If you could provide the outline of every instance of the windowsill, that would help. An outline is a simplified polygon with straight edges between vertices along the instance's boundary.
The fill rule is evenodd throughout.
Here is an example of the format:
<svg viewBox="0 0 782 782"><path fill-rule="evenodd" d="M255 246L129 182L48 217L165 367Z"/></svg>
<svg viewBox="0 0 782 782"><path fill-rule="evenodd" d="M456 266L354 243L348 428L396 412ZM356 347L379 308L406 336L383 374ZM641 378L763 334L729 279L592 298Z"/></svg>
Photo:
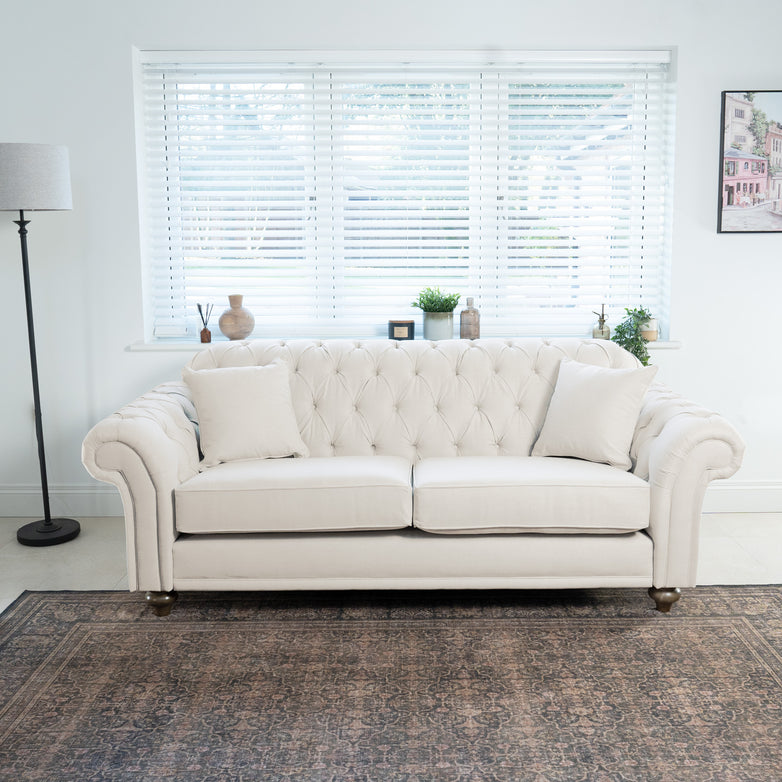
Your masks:
<svg viewBox="0 0 782 782"><path fill-rule="evenodd" d="M130 352L196 352L201 350L210 346L210 343L204 343L189 341L168 340L149 343L140 340L127 346L126 350Z"/></svg>
<svg viewBox="0 0 782 782"><path fill-rule="evenodd" d="M658 350L677 350L682 348L682 342L670 340L666 341L658 340L658 341L647 343L647 349L651 351Z"/></svg>
<svg viewBox="0 0 782 782"><path fill-rule="evenodd" d="M182 352L193 353L207 348L212 344L226 343L230 340L218 339L210 343L204 343L189 341L168 340L150 343L138 341L129 345L126 350L130 352ZM664 350L677 350L682 348L682 343L678 341L658 341L647 343L647 347L649 351ZM386 337L365 337L361 340L384 339ZM417 341L423 341L420 337Z"/></svg>

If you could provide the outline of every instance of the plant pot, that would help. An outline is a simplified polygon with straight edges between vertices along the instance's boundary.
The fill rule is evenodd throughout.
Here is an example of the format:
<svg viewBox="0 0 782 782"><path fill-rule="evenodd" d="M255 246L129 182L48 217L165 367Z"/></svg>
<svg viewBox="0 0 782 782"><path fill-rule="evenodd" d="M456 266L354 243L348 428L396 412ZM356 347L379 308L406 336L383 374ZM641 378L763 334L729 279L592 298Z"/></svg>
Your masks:
<svg viewBox="0 0 782 782"><path fill-rule="evenodd" d="M641 324L640 329L642 338L648 342L656 341L658 339L659 335L658 323L656 318L651 318L645 323Z"/></svg>
<svg viewBox="0 0 782 782"><path fill-rule="evenodd" d="M454 331L453 320L453 312L423 312L423 331L424 339L429 340L439 340L452 339Z"/></svg>

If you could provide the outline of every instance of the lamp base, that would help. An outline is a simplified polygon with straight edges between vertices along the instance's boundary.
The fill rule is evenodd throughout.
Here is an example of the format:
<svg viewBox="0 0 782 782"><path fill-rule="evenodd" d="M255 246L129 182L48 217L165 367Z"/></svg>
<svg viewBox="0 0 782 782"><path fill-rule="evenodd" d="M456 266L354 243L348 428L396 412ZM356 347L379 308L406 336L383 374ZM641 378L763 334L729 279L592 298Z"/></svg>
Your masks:
<svg viewBox="0 0 782 782"><path fill-rule="evenodd" d="M29 523L19 528L17 532L17 541L24 545L40 547L64 543L77 537L80 531L80 526L78 521L66 518L53 518L47 521L43 520Z"/></svg>

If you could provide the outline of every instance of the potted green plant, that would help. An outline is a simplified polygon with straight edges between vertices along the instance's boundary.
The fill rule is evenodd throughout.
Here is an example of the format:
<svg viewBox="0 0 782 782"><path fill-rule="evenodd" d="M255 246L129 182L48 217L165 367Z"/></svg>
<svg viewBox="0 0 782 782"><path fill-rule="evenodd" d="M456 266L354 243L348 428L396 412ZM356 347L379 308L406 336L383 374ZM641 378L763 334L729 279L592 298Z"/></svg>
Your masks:
<svg viewBox="0 0 782 782"><path fill-rule="evenodd" d="M423 289L416 300L412 302L412 306L421 309L423 313L424 338L430 340L452 339L453 335L453 312L460 299L460 294L446 294L437 287Z"/></svg>
<svg viewBox="0 0 782 782"><path fill-rule="evenodd" d="M642 307L636 308L625 308L626 316L624 320L616 326L611 340L618 344L629 352L636 356L644 366L648 365L650 356L647 347L648 340L644 335L645 331L648 335L651 330L647 327L654 319L649 311ZM656 335L656 321L654 331Z"/></svg>

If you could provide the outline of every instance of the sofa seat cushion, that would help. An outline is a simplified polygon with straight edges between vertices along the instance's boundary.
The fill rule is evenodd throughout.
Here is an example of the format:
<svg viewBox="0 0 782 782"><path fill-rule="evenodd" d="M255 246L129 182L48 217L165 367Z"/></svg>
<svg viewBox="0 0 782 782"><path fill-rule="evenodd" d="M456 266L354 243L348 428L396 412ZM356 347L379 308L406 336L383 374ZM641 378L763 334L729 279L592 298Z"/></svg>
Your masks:
<svg viewBox="0 0 782 782"><path fill-rule="evenodd" d="M649 524L650 495L648 483L632 474L607 465L574 459L551 457L459 457L424 459L414 467L414 527L434 533L620 533L645 529Z"/></svg>
<svg viewBox="0 0 782 782"><path fill-rule="evenodd" d="M397 456L374 456L370 457L326 457L244 460L214 466L183 483L175 492L176 527L179 532L201 534L206 533L387 530L410 527L412 518L411 463Z"/></svg>

